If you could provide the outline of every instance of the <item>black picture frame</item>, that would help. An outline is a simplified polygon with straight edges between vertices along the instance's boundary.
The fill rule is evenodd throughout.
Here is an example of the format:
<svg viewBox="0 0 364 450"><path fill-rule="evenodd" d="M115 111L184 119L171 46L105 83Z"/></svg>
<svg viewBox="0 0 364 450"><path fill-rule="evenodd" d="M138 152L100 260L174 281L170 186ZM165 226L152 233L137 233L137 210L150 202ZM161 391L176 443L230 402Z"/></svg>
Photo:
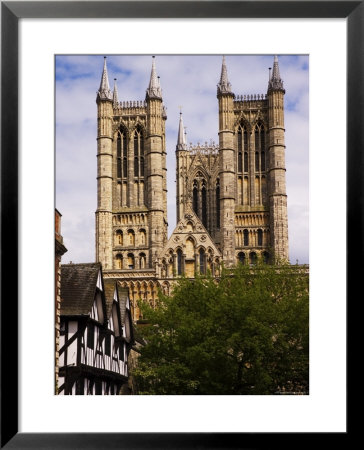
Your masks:
<svg viewBox="0 0 364 450"><path fill-rule="evenodd" d="M63 449L67 448L90 449L116 448L125 449L153 448L157 449L208 448L220 449L233 448L270 448L279 437L279 447L289 448L295 442L303 445L314 436L315 444L327 443L327 435L323 433L304 433L298 437L296 433L279 434L265 433L58 433L18 433L18 340L18 325L14 322L18 316L18 202L18 96L19 66L18 20L24 18L184 18L347 18L347 24L347 233L347 305L358 289L363 272L363 176L364 123L363 110L364 88L364 1L257 1L116 1L112 2L12 1L1 2L1 231L1 257L0 261L1 293L0 313L1 317L1 370L0 374L1 392L1 448L18 449ZM348 422L347 432L335 435L336 444L349 437L351 430Z"/></svg>

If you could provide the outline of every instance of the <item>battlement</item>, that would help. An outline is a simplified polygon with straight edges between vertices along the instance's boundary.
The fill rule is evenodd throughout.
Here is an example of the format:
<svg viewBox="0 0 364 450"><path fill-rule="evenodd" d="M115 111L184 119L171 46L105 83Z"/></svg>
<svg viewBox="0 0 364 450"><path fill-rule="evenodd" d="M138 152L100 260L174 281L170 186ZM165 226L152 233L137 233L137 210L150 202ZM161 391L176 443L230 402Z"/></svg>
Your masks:
<svg viewBox="0 0 364 450"><path fill-rule="evenodd" d="M191 154L191 155L195 155L198 153L205 155L212 154L218 154L219 148L219 147L215 142L211 140L209 144L207 141L203 144L197 143L197 145L193 146L191 142L189 146L187 149Z"/></svg>
<svg viewBox="0 0 364 450"><path fill-rule="evenodd" d="M128 115L131 114L146 114L147 112L147 102L145 101L124 101L120 102L114 103L113 108L116 114Z"/></svg>
<svg viewBox="0 0 364 450"><path fill-rule="evenodd" d="M266 95L268 94L253 94L249 95L237 95L235 98L234 102L246 102L260 100L266 100L268 96Z"/></svg>

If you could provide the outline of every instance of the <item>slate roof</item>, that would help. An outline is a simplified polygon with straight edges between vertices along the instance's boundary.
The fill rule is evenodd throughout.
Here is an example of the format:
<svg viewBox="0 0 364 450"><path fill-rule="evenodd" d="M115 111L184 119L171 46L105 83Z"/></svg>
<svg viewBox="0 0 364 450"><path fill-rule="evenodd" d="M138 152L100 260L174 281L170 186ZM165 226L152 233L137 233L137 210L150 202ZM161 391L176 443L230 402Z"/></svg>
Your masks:
<svg viewBox="0 0 364 450"><path fill-rule="evenodd" d="M61 266L61 315L88 315L91 311L95 296L98 274L101 269L101 263L84 263L82 264L67 264Z"/></svg>

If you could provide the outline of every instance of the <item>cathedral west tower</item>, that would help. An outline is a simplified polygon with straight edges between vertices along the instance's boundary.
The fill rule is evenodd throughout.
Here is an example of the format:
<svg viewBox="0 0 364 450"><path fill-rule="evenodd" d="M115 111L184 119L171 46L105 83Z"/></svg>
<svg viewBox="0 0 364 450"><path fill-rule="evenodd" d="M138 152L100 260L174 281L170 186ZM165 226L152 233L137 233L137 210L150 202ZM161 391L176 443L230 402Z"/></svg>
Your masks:
<svg viewBox="0 0 364 450"><path fill-rule="evenodd" d="M181 114L176 152L177 166L177 222L182 216L187 207L191 207L202 224L209 233L220 252L225 266L232 266L239 261L244 264L254 264L258 259L271 263L288 260L288 228L286 184L285 180L284 93L283 82L280 77L278 59L274 57L274 66L269 78L268 90L266 94L234 95L229 79L226 61L223 56L220 79L217 86L219 143L186 147Z"/></svg>
<svg viewBox="0 0 364 450"><path fill-rule="evenodd" d="M98 174L97 178L98 190L98 202L96 214L96 260L101 262L104 270L145 270L154 268L157 256L167 239L167 225L165 125L166 116L162 98L162 93L153 57L149 86L146 91L145 101L119 101L117 85L115 78L113 94L110 89L106 61L105 57L101 81L96 101L98 106Z"/></svg>

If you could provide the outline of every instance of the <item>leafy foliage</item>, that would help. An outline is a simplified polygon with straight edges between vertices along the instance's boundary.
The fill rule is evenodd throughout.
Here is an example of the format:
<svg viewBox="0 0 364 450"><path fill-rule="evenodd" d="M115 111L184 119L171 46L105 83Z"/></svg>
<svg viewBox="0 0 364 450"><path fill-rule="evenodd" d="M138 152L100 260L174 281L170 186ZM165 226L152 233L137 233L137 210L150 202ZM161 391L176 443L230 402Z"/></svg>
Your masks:
<svg viewBox="0 0 364 450"><path fill-rule="evenodd" d="M260 265L253 268L239 264L234 270L223 269L219 283L209 275L191 280L181 277L173 291L173 295L169 297L161 293L155 310L142 301L139 306L149 323L140 330L147 345L142 348L138 364L133 373L140 394L273 394L279 391L294 392L308 392L308 312L309 308L308 275L298 266L282 265L278 266Z"/></svg>

